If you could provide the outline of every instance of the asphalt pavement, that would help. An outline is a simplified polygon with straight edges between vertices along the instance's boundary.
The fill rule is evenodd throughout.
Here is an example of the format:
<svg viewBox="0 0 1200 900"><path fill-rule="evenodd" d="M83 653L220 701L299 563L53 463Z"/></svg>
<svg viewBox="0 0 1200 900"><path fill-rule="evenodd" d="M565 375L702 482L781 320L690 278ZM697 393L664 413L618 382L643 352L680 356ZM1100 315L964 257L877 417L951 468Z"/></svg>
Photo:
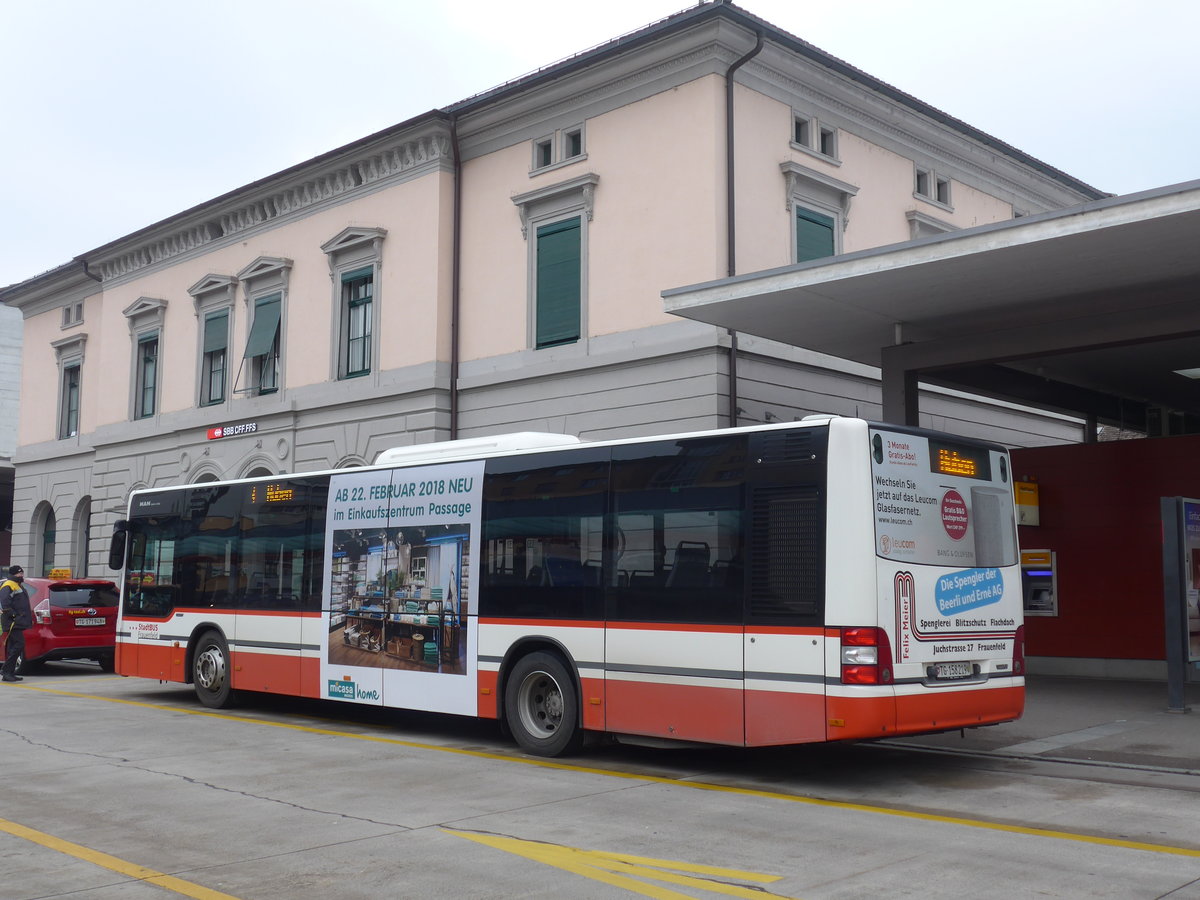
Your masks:
<svg viewBox="0 0 1200 900"><path fill-rule="evenodd" d="M1010 723L936 735L896 739L897 743L922 745L947 750L994 753L998 756L1079 762L1165 770L1200 775L1200 683L1185 684L1185 712L1168 710L1168 690L1165 682L1078 678L1030 675L1026 680L1026 709L1021 719Z"/></svg>

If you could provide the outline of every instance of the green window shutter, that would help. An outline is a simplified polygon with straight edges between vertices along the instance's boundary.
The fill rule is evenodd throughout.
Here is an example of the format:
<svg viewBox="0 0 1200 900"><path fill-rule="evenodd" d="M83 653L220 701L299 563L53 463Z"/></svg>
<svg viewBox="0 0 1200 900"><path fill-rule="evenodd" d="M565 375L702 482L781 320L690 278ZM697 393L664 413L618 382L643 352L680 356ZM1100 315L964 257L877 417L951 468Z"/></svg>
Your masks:
<svg viewBox="0 0 1200 900"><path fill-rule="evenodd" d="M581 219L576 217L537 228L536 236L536 325L535 346L539 348L578 340L580 336L581 300Z"/></svg>
<svg viewBox="0 0 1200 900"><path fill-rule="evenodd" d="M798 207L796 211L796 262L803 262L834 255L834 231L835 223L834 218Z"/></svg>
<svg viewBox="0 0 1200 900"><path fill-rule="evenodd" d="M227 343L229 312L222 312L210 316L205 319L203 352L208 353L225 349Z"/></svg>
<svg viewBox="0 0 1200 900"><path fill-rule="evenodd" d="M343 308L342 315L341 357L342 377L351 377L368 374L371 369L373 298L373 267L367 267L343 274L342 281Z"/></svg>
<svg viewBox="0 0 1200 900"><path fill-rule="evenodd" d="M281 311L280 295L256 302L255 314L244 356L250 358L267 355L271 350L279 328Z"/></svg>

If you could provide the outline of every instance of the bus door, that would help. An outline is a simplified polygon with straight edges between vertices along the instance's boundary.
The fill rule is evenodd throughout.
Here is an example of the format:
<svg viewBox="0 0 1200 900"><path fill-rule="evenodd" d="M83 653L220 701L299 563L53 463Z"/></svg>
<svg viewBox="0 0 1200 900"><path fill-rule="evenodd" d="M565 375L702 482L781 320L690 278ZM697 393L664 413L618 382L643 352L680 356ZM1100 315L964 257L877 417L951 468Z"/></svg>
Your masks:
<svg viewBox="0 0 1200 900"><path fill-rule="evenodd" d="M827 427L815 427L810 430L764 431L750 436L748 522L745 531L750 545L746 589L745 669L746 673L745 716L746 745L756 746L824 740L826 736L824 642Z"/></svg>
<svg viewBox="0 0 1200 900"><path fill-rule="evenodd" d="M319 659L316 647L319 627L314 626L324 582L324 537L327 479L321 477L291 478L245 485L240 520L240 557L237 561L237 594L235 687L259 691L314 696ZM224 561L218 561L223 572L228 567Z"/></svg>
<svg viewBox="0 0 1200 900"><path fill-rule="evenodd" d="M179 640L186 648L186 635L181 635L175 623L176 611L180 596L175 576L177 539L183 525L178 497L167 494L152 494L134 497L128 539L130 543L122 595L122 606L117 665L119 674L182 681L185 669L185 653L178 651Z"/></svg>
<svg viewBox="0 0 1200 900"><path fill-rule="evenodd" d="M743 621L746 436L738 435L632 444L612 448L612 566L606 600L605 669L606 727L610 732L739 745L744 741Z"/></svg>

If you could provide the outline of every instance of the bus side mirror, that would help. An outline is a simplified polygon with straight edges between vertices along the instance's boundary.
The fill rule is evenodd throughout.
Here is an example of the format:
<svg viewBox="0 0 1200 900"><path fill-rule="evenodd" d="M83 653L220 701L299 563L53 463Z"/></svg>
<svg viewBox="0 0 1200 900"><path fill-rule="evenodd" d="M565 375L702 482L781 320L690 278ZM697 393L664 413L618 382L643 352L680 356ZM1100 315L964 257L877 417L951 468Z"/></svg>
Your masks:
<svg viewBox="0 0 1200 900"><path fill-rule="evenodd" d="M126 552L126 542L128 531L128 521L121 520L116 523L110 546L108 564L110 569L119 570L124 567Z"/></svg>

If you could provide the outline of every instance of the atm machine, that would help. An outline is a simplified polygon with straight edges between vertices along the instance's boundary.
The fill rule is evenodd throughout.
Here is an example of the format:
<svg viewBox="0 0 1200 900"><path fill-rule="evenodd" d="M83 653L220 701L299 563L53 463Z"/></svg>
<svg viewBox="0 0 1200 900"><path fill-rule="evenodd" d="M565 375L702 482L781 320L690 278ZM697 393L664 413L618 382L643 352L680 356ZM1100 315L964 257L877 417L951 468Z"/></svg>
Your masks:
<svg viewBox="0 0 1200 900"><path fill-rule="evenodd" d="M1057 616L1056 552L1052 550L1022 550L1020 555L1024 608L1024 616Z"/></svg>

